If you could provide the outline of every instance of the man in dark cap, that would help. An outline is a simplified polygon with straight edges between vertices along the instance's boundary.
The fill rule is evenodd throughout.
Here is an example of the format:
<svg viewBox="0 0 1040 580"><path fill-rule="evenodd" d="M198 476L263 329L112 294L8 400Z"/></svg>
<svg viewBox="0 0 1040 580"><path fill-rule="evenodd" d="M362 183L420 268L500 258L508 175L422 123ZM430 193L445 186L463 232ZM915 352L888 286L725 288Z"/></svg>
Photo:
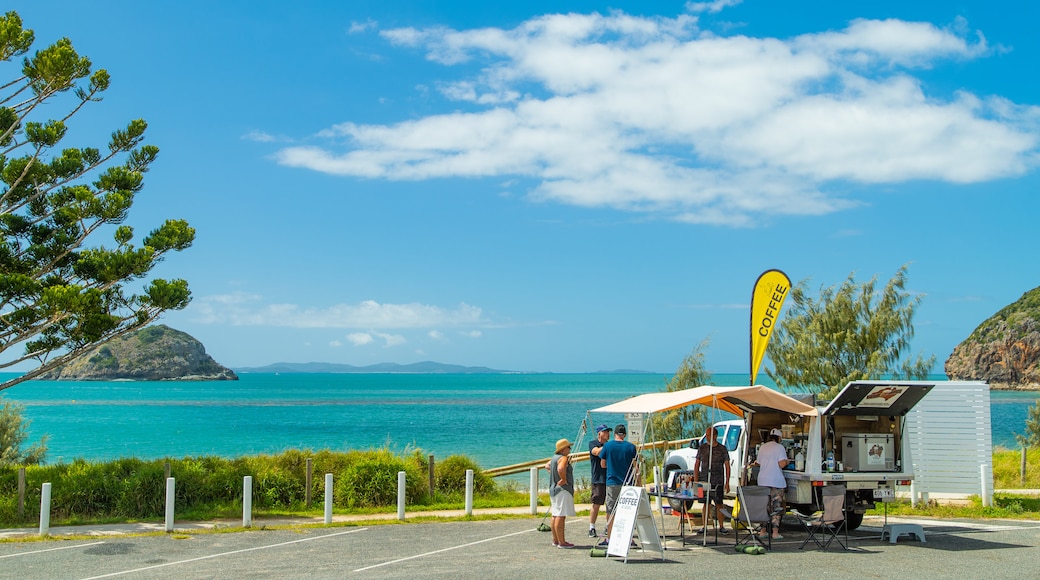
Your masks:
<svg viewBox="0 0 1040 580"><path fill-rule="evenodd" d="M612 429L605 424L596 427L596 438L589 442L589 447L591 471L591 509L589 521L589 537L596 538L597 534L595 527L601 506L605 504L606 494L606 468L602 466L599 457L601 448L609 439Z"/></svg>
<svg viewBox="0 0 1040 580"><path fill-rule="evenodd" d="M614 439L604 444L599 453L601 466L606 469L606 508L608 515L607 534L608 538L613 525L613 512L623 486L634 484L636 472L635 462L637 451L636 446L625 440L627 429L624 424L618 424L614 430ZM605 545L609 542L609 538L600 543Z"/></svg>

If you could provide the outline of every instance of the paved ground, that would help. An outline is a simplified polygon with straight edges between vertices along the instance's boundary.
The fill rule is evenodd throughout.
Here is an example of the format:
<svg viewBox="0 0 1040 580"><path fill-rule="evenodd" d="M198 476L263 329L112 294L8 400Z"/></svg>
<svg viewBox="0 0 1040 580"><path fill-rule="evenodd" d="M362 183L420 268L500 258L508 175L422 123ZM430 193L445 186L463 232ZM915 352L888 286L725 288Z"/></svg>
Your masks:
<svg viewBox="0 0 1040 580"><path fill-rule="evenodd" d="M805 533L786 522L783 541L776 543L772 552L761 557L735 553L732 534L720 537L720 546L681 545L675 518L665 519L666 552L632 552L627 563L617 558L590 558L591 539L586 536L586 518L569 518L568 539L580 547L567 551L550 547L550 534L534 531L540 517L507 520L416 523L404 525L365 525L364 520L336 525L273 530L265 527L273 522L257 520L255 531L219 534L192 534L191 529L213 524L178 524L176 533L147 536L126 535L130 528L91 526L97 538L35 542L14 540L0 543L0 578L220 578L246 576L298 578L428 578L447 577L514 578L529 577L598 578L621 576L640 578L691 577L695 575L798 578L816 574L850 576L861 578L975 578L1036 576L1040 559L1040 521L909 520L889 518L889 523L920 523L926 532L926 544L905 536L895 544L880 541L881 518L868 518L860 529L851 533L850 551L844 553L835 545L825 552L818 549L798 550Z"/></svg>

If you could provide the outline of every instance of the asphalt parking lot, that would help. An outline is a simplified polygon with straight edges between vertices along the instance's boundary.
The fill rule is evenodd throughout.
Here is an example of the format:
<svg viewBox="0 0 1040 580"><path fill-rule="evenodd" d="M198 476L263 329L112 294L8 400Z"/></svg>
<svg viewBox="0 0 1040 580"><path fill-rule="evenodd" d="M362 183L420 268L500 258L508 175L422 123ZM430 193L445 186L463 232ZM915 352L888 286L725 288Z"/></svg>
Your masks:
<svg viewBox="0 0 1040 580"><path fill-rule="evenodd" d="M589 557L593 540L585 536L586 518L568 518L568 539L579 547L569 550L552 548L550 534L534 530L540 518L479 521L305 527L225 533L174 533L149 536L100 536L95 539L0 542L0 578L221 578L246 576L296 578L520 578L533 577L598 578L622 576L640 578L746 575L753 577L803 577L812 573L867 578L975 578L1036 576L1040 559L1040 521L912 520L924 526L926 543L903 535L895 545L880 539L882 520L868 518L860 529L850 533L850 551L843 551L835 544L826 552L814 547L798 549L806 534L787 521L783 541L775 543L771 552L760 556L735 553L733 534L719 537L719 546L697 544L682 546L674 521L665 520L667 550L660 552L632 550L628 560ZM910 522L889 517L889 523Z"/></svg>

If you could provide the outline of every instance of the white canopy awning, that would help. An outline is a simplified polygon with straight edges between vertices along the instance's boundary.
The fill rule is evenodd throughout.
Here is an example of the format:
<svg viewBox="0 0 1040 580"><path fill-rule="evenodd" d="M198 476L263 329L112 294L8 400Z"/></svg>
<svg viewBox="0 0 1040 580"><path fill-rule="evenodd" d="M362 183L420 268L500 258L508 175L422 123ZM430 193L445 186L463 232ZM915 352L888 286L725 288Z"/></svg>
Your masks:
<svg viewBox="0 0 1040 580"><path fill-rule="evenodd" d="M616 413L650 413L666 411L689 405L698 404L715 407L742 417L746 408L763 407L798 415L809 416L818 415L816 407L801 402L789 396L764 386L757 386L735 387L703 386L680 391L647 393L602 407L590 410L593 412Z"/></svg>

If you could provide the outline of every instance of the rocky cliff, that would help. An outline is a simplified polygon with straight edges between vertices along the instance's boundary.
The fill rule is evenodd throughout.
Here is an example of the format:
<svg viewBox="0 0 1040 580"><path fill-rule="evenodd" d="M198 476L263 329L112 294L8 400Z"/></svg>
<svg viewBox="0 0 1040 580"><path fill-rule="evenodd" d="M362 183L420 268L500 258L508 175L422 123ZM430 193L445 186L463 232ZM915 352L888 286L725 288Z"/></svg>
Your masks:
<svg viewBox="0 0 1040 580"><path fill-rule="evenodd" d="M970 336L956 347L945 363L945 372L949 378L957 380L984 380L994 388L1040 389L1040 286L1026 293L1017 301L1000 310L974 330Z"/></svg>
<svg viewBox="0 0 1040 580"><path fill-rule="evenodd" d="M110 341L67 365L40 377L44 380L129 380L152 381L185 380L207 381L216 380L237 380L235 373L219 364L205 352L204 346L189 334L162 325L155 325Z"/></svg>

